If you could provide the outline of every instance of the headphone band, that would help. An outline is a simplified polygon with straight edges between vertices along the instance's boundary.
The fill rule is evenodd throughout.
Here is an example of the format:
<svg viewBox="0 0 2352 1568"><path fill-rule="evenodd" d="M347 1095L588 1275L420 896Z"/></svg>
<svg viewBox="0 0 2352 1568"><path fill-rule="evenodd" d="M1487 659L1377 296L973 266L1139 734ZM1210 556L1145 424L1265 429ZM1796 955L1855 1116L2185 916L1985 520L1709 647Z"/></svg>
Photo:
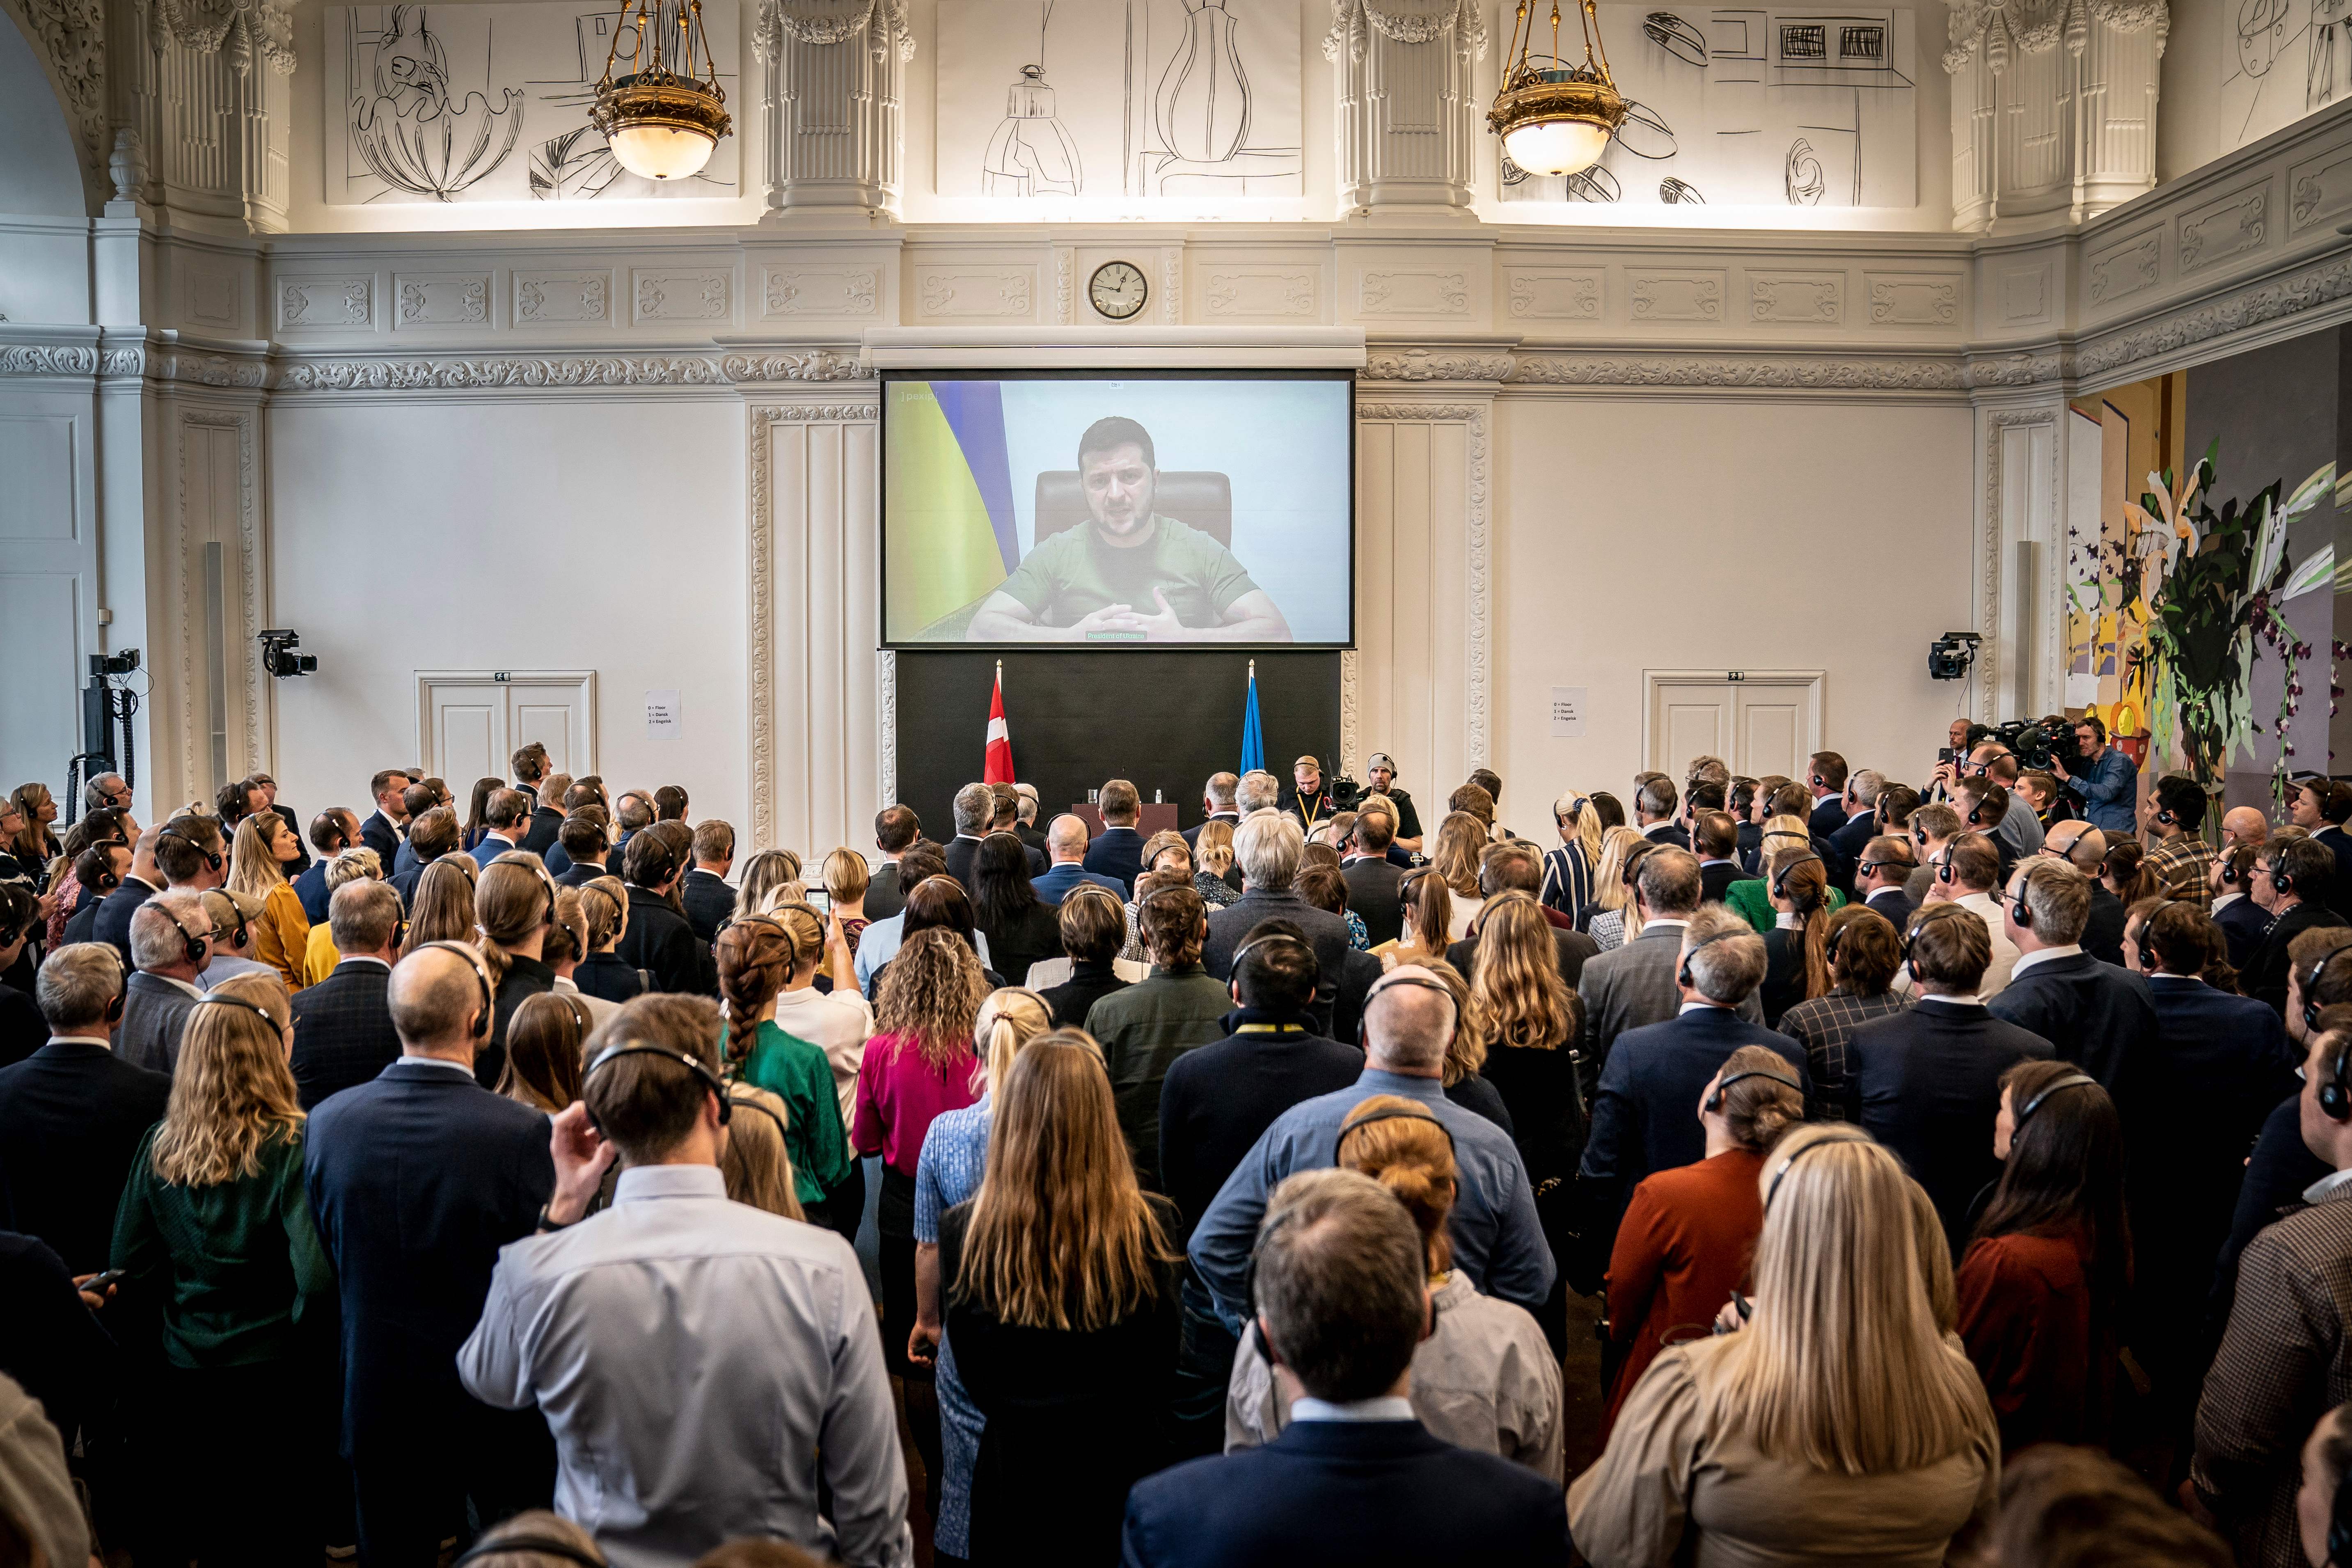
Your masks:
<svg viewBox="0 0 2352 1568"><path fill-rule="evenodd" d="M1335 1138L1335 1159L1349 1135L1355 1131L1379 1121L1389 1120L1409 1120L1425 1122L1437 1127L1445 1136L1451 1152L1454 1147L1453 1136L1443 1121L1425 1110L1391 1107L1376 1109L1344 1122Z"/></svg>
<svg viewBox="0 0 2352 1568"><path fill-rule="evenodd" d="M1739 1071L1721 1079L1705 1108L1710 1110L1719 1110L1729 1088L1748 1079L1763 1078L1802 1093L1803 1086L1797 1080L1766 1069L1758 1068Z"/></svg>
<svg viewBox="0 0 2352 1568"><path fill-rule="evenodd" d="M785 1141L788 1149L787 1127L783 1117L769 1107L752 1099L737 1097L731 1092L722 1097L730 1108L751 1110L768 1119L775 1126L780 1141Z"/></svg>
<svg viewBox="0 0 2352 1568"><path fill-rule="evenodd" d="M482 992L482 1007L472 1032L472 1037L478 1040L486 1038L490 1032L495 1008L495 988L491 982L487 964L478 952L467 944L445 939L421 943L413 951L419 952L435 949L454 952L463 959L477 979Z"/></svg>
<svg viewBox="0 0 2352 1568"><path fill-rule="evenodd" d="M275 1030L281 1030L287 1026L270 1016L266 1009L258 1005L238 998L221 996L208 994L195 999L194 1005L212 1005L242 1008L259 1016Z"/></svg>
<svg viewBox="0 0 2352 1568"><path fill-rule="evenodd" d="M1781 1183L1794 1164L1806 1154L1817 1149L1830 1145L1870 1142L1867 1136L1837 1135L1823 1137L1808 1143L1781 1158L1775 1167L1762 1206L1768 1214Z"/></svg>
<svg viewBox="0 0 2352 1568"><path fill-rule="evenodd" d="M636 1055L656 1056L687 1068L719 1101L720 1124L728 1122L733 1103L723 1081L706 1065L688 1053L644 1043L624 1040L602 1051L582 1074L583 1103L587 1082L599 1071L623 1057ZM598 1124L592 1110L589 1116L593 1127Z"/></svg>
<svg viewBox="0 0 2352 1568"><path fill-rule="evenodd" d="M2086 1075L2076 1073L2056 1080L2032 1097L2016 1114L2013 1121L2013 1129L2021 1128L2047 1099L2063 1090L2085 1087L2097 1087L2097 1080Z"/></svg>

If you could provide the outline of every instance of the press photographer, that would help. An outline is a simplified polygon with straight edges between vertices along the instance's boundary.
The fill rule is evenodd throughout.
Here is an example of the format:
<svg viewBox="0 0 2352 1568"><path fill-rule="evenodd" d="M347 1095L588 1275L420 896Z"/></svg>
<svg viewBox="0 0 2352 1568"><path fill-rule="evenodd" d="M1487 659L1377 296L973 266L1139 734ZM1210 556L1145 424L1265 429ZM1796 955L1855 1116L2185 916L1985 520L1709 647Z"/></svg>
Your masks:
<svg viewBox="0 0 2352 1568"><path fill-rule="evenodd" d="M2074 724L2074 755L2053 746L2049 771L2084 803L2082 817L2110 835L2132 835L2137 827L2137 765L2120 748L2111 743L2102 720L2087 712Z"/></svg>

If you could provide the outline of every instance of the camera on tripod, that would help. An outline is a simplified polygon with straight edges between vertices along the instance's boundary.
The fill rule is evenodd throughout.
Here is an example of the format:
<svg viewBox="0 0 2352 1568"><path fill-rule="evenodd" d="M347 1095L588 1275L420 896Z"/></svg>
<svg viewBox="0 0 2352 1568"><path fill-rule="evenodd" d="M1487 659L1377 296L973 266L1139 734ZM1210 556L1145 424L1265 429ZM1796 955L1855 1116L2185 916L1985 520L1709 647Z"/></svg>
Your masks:
<svg viewBox="0 0 2352 1568"><path fill-rule="evenodd" d="M291 678L315 672L318 667L317 657L292 652L299 645L299 634L291 630L265 630L257 635L262 645L265 673L275 678Z"/></svg>
<svg viewBox="0 0 2352 1568"><path fill-rule="evenodd" d="M1932 679L1948 680L1966 679L1982 635L1975 632L1962 631L1947 633L1931 644L1927 660L1928 672Z"/></svg>
<svg viewBox="0 0 2352 1568"><path fill-rule="evenodd" d="M135 672L140 667L141 650L130 649L115 654L89 656L89 675L93 681L108 677L127 675Z"/></svg>

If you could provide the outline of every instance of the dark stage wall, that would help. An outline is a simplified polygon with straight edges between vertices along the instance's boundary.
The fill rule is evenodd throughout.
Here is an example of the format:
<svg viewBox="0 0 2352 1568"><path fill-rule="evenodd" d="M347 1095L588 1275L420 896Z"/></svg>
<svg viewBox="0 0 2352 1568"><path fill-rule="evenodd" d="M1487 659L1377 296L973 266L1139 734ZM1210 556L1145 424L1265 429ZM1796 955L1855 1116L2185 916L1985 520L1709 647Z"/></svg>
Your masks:
<svg viewBox="0 0 2352 1568"><path fill-rule="evenodd" d="M1340 653L1233 653L1189 651L1046 652L1003 655L1005 702L1016 777L1039 788L1041 828L1051 816L1115 776L1131 780L1148 803L1160 789L1188 827L1201 819L1202 785L1212 773L1236 769L1240 751L1248 668L1255 658L1267 766L1287 784L1291 759L1311 752L1336 771L1340 720ZM944 842L954 832L950 805L956 789L981 778L996 653L901 651L897 655L898 799L917 810L927 837Z"/></svg>

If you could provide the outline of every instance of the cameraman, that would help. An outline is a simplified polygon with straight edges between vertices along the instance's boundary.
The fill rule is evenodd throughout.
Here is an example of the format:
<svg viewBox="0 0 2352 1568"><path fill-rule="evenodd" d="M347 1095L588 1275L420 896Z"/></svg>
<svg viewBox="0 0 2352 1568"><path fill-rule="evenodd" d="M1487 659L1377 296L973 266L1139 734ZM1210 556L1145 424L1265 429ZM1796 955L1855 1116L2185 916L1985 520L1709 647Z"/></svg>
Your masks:
<svg viewBox="0 0 2352 1568"><path fill-rule="evenodd" d="M2053 746L2051 770L2084 805L2083 818L2110 836L2133 836L2137 826L2137 764L2119 748L2111 744L2103 721L2088 711L2073 726L2076 751L2072 757Z"/></svg>

